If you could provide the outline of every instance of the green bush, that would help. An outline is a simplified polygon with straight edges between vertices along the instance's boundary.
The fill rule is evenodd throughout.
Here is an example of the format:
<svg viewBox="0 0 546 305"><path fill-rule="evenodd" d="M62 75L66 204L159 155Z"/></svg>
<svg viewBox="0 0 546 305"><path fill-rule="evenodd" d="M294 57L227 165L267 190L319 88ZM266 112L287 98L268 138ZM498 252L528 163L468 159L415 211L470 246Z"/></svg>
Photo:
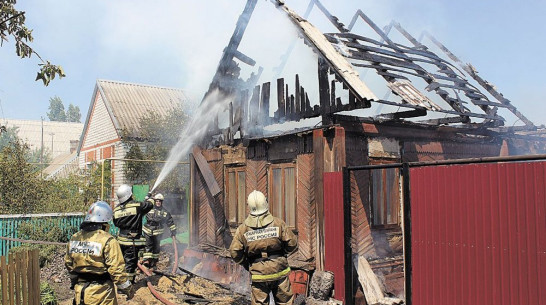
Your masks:
<svg viewBox="0 0 546 305"><path fill-rule="evenodd" d="M18 228L18 236L23 239L41 241L64 242L68 242L71 236L79 230L77 226L66 224L62 224L61 219L49 219L38 223L28 222L20 224ZM33 249L39 249L40 253L39 254L40 267L42 267L49 263L56 253L67 251L63 246L52 245L48 245L26 244L9 250L15 252L22 250Z"/></svg>
<svg viewBox="0 0 546 305"><path fill-rule="evenodd" d="M49 283L45 282L41 282L40 285L40 304L43 305L57 305L58 303L57 297L55 292L53 288L51 287Z"/></svg>

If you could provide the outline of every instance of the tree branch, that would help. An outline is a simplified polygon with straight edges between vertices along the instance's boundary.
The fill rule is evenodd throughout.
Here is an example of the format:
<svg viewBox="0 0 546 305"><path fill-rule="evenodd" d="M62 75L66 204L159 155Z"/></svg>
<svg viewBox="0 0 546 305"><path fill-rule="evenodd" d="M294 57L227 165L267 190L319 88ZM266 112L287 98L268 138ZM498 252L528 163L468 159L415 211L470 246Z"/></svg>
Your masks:
<svg viewBox="0 0 546 305"><path fill-rule="evenodd" d="M6 23L11 20L17 17L25 14L25 12L19 12L18 14L14 15L7 19L1 22L0 21L0 25Z"/></svg>

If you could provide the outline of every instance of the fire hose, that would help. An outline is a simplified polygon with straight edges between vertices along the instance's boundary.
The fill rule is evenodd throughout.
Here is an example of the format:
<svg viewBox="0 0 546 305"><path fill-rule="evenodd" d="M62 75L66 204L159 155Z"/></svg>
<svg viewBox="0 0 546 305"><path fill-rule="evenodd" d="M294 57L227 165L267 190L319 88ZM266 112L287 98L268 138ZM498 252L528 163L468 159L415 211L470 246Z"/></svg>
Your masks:
<svg viewBox="0 0 546 305"><path fill-rule="evenodd" d="M146 278L147 286L152 294L160 301L164 304L169 305L176 305L176 304L166 299L158 292L155 289L148 278L152 276L152 274L149 269L148 269L144 266L139 263L141 262L137 262L137 265L140 270L146 274Z"/></svg>

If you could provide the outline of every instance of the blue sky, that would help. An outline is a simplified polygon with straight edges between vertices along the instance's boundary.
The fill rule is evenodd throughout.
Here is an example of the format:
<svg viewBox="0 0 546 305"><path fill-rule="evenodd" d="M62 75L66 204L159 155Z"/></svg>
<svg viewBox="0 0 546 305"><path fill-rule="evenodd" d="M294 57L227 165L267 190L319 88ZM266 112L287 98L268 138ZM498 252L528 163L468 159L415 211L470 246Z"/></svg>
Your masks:
<svg viewBox="0 0 546 305"><path fill-rule="evenodd" d="M80 107L84 121L97 78L183 88L196 100L200 100L214 73L223 49L231 36L237 19L247 1L241 0L214 0L206 1L174 0L166 1L112 0L78 1L70 0L20 0L16 8L26 11L27 25L33 29L35 40L32 45L42 57L63 66L67 74L66 78L55 80L47 87L34 80L38 67L38 58L20 60L16 55L11 42L4 43L0 50L0 86L1 120L9 118L38 120L47 113L50 97L59 96L67 106L72 103ZM461 0L422 0L404 1L400 0L362 1L322 0L323 4L344 23L348 24L355 11L360 8L382 27L395 18L417 38L424 29L432 34L465 62L471 62L484 78L492 83L525 115L537 124L546 124L546 81L542 74L546 69L546 63L541 56L546 45L545 26L541 20L546 14L546 1L534 0L511 1L503 0L483 0L479 1ZM267 26L271 24L267 14L278 14L269 1L259 0L256 17L249 25L267 32ZM302 15L309 1L302 0L286 0L287 5ZM323 30L333 31L316 10L309 20ZM248 40L245 45L267 46L270 41ZM293 35L288 29L286 35Z"/></svg>

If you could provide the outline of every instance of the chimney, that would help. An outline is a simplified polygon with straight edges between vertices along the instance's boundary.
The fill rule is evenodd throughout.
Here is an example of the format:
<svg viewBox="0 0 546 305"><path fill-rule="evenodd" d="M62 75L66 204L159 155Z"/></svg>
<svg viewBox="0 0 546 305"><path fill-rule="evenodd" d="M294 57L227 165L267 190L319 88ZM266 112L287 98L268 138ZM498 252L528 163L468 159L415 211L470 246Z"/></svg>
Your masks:
<svg viewBox="0 0 546 305"><path fill-rule="evenodd" d="M79 143L79 140L70 140L70 153L72 153L76 151L78 147Z"/></svg>

